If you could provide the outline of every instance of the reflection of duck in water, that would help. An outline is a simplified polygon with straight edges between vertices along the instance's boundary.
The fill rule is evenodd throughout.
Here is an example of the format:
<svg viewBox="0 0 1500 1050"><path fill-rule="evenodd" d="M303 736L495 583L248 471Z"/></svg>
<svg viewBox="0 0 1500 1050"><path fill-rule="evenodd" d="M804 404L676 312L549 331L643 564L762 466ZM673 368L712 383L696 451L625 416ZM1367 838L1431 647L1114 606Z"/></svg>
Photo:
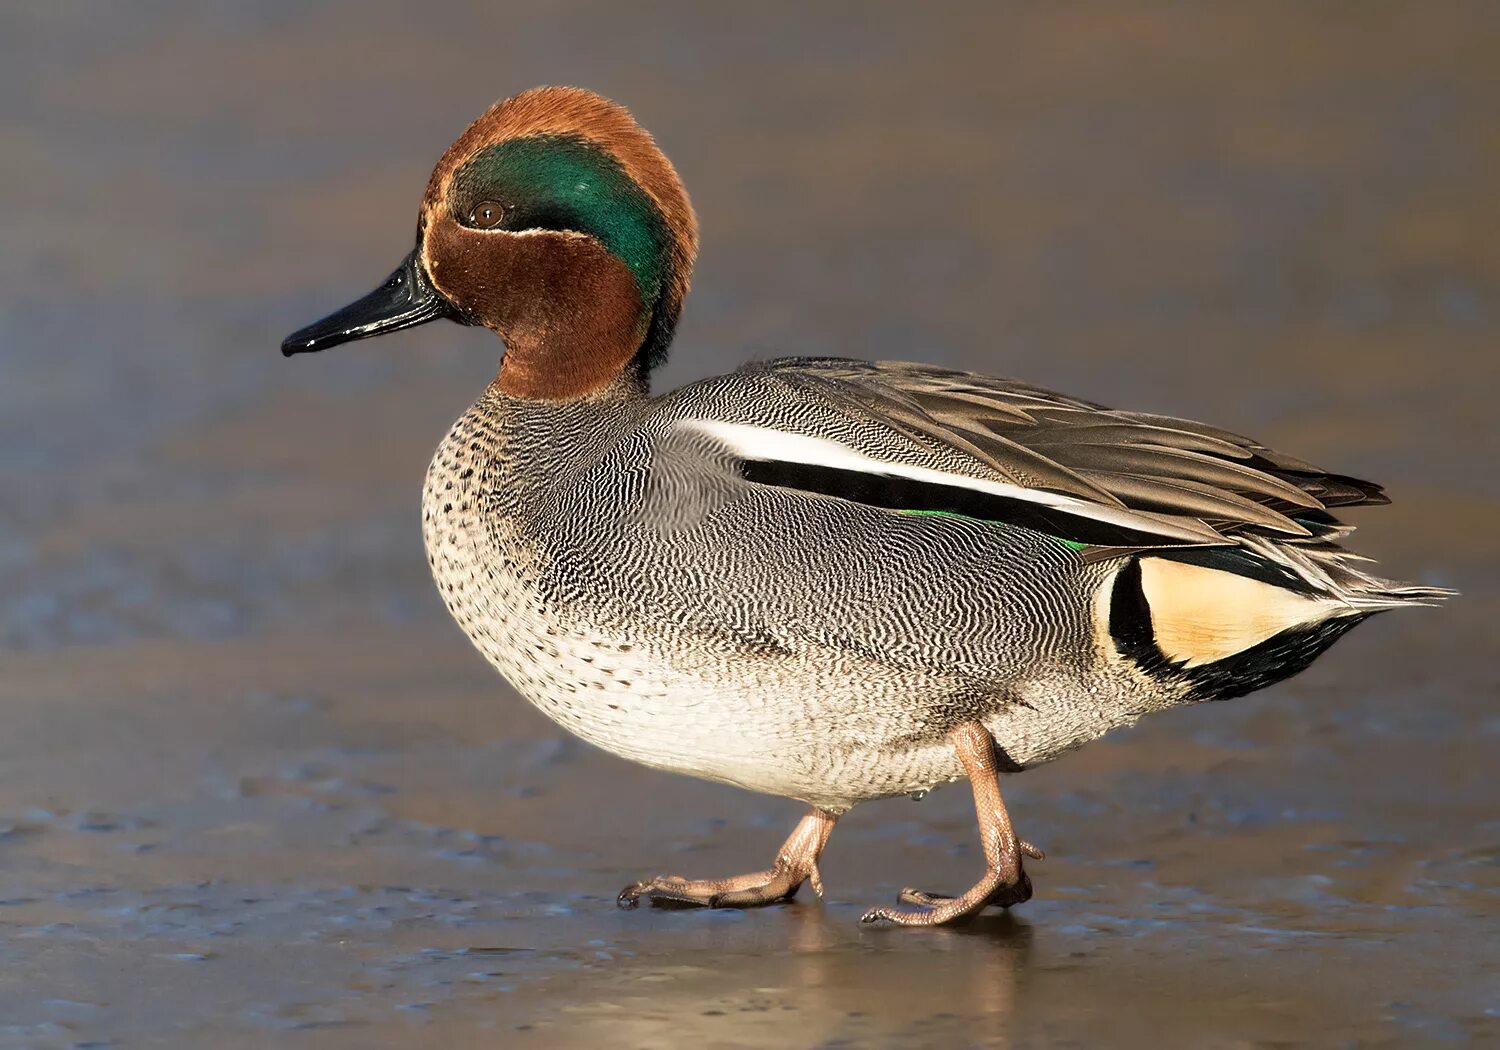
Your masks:
<svg viewBox="0 0 1500 1050"><path fill-rule="evenodd" d="M1030 897L1022 859L1042 855L1015 835L1000 796L997 774L1036 765L1156 709L1250 692L1300 671L1351 626L1376 611L1433 600L1443 591L1390 584L1355 569L1332 508L1386 502L1377 485L1325 472L1226 431L1183 420L1117 411L1008 380L914 364L799 357L754 365L652 398L647 380L671 343L698 243L693 212L672 166L624 110L586 91L547 87L490 108L442 156L425 191L415 249L381 289L285 341L288 355L445 318L492 327L506 343L498 375L441 444L428 474L423 515L430 561L445 602L471 639L529 701L585 740L648 765L801 799L813 806L767 871L715 881L663 876L629 886L621 895L736 907L785 899L818 874L816 861L840 813L862 800L920 791L967 776L974 790L987 866L978 884L957 899L906 891L908 909L875 909L865 917L915 925L943 922Z"/></svg>

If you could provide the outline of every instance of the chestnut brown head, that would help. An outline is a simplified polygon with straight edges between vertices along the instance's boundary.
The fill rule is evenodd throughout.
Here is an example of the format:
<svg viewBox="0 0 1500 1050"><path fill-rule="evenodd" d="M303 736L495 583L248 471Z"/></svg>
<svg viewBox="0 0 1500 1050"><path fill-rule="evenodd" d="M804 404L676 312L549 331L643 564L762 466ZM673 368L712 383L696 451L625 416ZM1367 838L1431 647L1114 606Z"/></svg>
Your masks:
<svg viewBox="0 0 1500 1050"><path fill-rule="evenodd" d="M494 329L506 343L497 386L512 396L552 399L580 398L608 386L624 373L643 378L664 357L685 297L697 243L696 223L687 195L669 161L625 109L589 92L572 88L539 88L503 101L478 118L443 155L430 178L421 208L416 248L384 285L357 302L286 339L283 354L308 352L445 317Z"/></svg>

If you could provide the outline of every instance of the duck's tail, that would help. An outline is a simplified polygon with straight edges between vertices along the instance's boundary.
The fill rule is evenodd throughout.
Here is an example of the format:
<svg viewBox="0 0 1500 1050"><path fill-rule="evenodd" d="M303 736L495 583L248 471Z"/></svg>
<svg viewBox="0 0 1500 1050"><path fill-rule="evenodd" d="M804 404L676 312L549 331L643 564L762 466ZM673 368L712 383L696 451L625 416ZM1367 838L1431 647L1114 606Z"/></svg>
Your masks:
<svg viewBox="0 0 1500 1050"><path fill-rule="evenodd" d="M1336 521L1300 520L1312 534L1306 537L1294 538L1247 534L1236 537L1242 547L1289 574L1309 592L1335 604L1330 611L1335 616L1363 615L1404 606L1431 606L1459 593L1452 589L1399 583L1376 576L1358 567L1372 560L1340 546L1338 542L1353 532L1353 527Z"/></svg>
<svg viewBox="0 0 1500 1050"><path fill-rule="evenodd" d="M1455 593L1449 589L1401 584L1375 577L1358 566L1369 561L1337 545L1350 529L1335 522L1308 521L1309 536L1292 539L1251 534L1235 535L1235 545L1140 552L1121 569L1114 583L1110 629L1121 649L1144 667L1190 685L1190 695L1201 700L1239 695L1298 672L1355 624L1377 612L1408 605L1432 605Z"/></svg>

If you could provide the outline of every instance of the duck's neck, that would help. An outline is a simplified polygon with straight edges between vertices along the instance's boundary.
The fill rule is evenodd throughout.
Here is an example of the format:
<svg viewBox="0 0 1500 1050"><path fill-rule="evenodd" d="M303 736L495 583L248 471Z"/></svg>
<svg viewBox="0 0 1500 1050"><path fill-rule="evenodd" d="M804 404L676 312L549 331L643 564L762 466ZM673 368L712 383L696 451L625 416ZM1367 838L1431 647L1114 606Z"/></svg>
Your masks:
<svg viewBox="0 0 1500 1050"><path fill-rule="evenodd" d="M611 369L598 367L587 357L562 355L517 353L515 347L508 347L490 389L505 397L518 400L556 403L579 402L607 402L645 399L649 394L649 370L640 354L630 358L623 366Z"/></svg>
<svg viewBox="0 0 1500 1050"><path fill-rule="evenodd" d="M584 396L568 399L545 399L517 396L506 390L496 378L460 420L449 440L465 448L477 441L483 448L470 450L493 462L517 485L528 490L570 484L569 478L611 444L611 436L650 409L643 383L622 374L610 383Z"/></svg>

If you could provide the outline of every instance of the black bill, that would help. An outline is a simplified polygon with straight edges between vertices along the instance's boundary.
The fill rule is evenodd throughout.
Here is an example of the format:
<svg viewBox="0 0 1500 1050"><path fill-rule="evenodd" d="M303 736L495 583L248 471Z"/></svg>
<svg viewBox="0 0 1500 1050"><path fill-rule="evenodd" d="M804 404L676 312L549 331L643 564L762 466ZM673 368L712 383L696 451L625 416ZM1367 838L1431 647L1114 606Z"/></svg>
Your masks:
<svg viewBox="0 0 1500 1050"><path fill-rule="evenodd" d="M414 250L381 286L353 303L323 319L293 333L283 341L281 349L285 356L319 351L344 343L416 326L441 318L463 320L455 309L432 286Z"/></svg>

